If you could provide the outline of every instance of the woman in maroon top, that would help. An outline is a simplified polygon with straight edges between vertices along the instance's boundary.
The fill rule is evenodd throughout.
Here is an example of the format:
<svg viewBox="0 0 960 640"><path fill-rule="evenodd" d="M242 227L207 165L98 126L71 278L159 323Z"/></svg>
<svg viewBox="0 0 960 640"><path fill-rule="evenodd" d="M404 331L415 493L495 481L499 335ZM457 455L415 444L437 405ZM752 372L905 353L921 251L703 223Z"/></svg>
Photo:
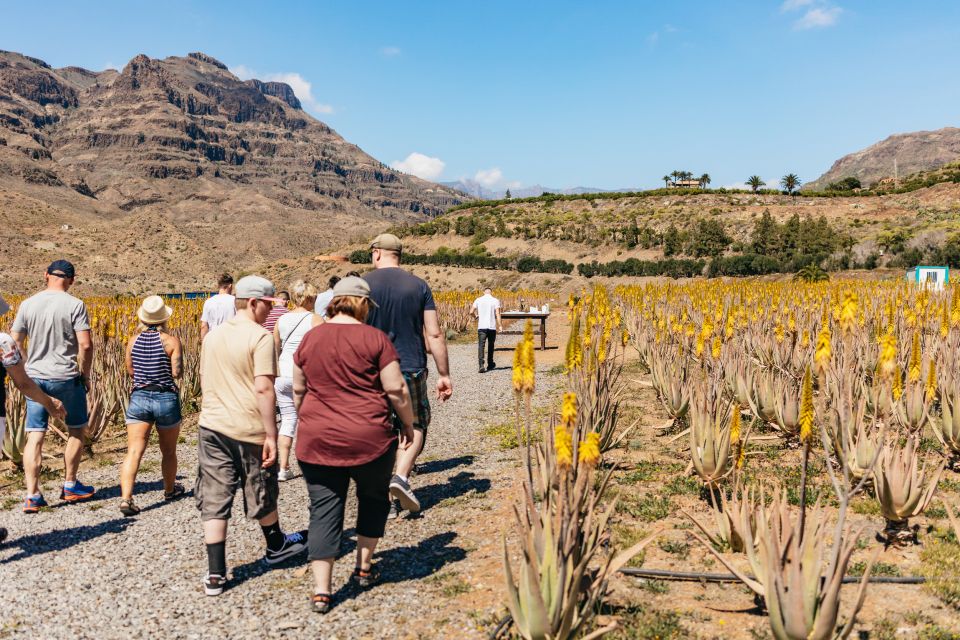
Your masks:
<svg viewBox="0 0 960 640"><path fill-rule="evenodd" d="M310 497L309 553L315 581L313 609L324 614L331 607L331 576L343 529L345 503L350 479L355 482L358 501L356 567L352 577L362 588L374 585L379 576L372 564L374 550L385 530L389 507L389 486L398 444L391 418L391 405L403 424L399 435L399 448L406 449L413 440L413 414L409 394L400 370L398 355L387 335L364 322L372 304L367 283L359 277L345 277L334 288L334 297L327 309L328 322L307 331L294 357L293 388L299 419L296 454Z"/></svg>

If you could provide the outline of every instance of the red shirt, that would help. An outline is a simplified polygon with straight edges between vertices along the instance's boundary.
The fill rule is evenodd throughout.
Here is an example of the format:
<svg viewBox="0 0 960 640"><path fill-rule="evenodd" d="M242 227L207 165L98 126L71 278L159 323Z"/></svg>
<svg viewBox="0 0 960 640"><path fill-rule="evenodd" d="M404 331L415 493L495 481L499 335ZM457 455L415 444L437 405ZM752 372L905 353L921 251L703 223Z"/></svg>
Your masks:
<svg viewBox="0 0 960 640"><path fill-rule="evenodd" d="M356 466L372 461L387 452L397 438L393 430L389 401L380 382L380 370L400 359L388 336L378 329L364 324L325 323L307 331L294 357L294 362L304 373L307 389L299 414L296 454L299 461L326 466Z"/></svg>
<svg viewBox="0 0 960 640"><path fill-rule="evenodd" d="M272 307L267 317L262 325L268 332L272 333L278 319L289 311L286 306L281 305Z"/></svg>

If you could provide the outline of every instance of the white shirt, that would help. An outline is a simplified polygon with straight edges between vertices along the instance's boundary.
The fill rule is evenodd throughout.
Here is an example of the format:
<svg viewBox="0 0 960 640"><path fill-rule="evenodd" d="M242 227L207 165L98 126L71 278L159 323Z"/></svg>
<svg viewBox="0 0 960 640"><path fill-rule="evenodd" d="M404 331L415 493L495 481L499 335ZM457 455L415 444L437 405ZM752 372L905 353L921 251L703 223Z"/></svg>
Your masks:
<svg viewBox="0 0 960 640"><path fill-rule="evenodd" d="M491 294L485 294L474 301L472 305L472 310L476 310L478 317L478 330L497 330L497 322L496 311L501 308L501 302Z"/></svg>
<svg viewBox="0 0 960 640"><path fill-rule="evenodd" d="M315 302L314 313L325 318L327 309L334 296L332 288L319 294Z"/></svg>
<svg viewBox="0 0 960 640"><path fill-rule="evenodd" d="M292 378L294 365L293 358L304 336L313 326L314 312L290 312L280 317L277 322L276 327L281 340L281 349L278 359L280 377Z"/></svg>
<svg viewBox="0 0 960 640"><path fill-rule="evenodd" d="M209 330L213 329L234 317L236 313L235 298L233 295L219 293L212 296L205 301L202 312L201 321L207 323Z"/></svg>

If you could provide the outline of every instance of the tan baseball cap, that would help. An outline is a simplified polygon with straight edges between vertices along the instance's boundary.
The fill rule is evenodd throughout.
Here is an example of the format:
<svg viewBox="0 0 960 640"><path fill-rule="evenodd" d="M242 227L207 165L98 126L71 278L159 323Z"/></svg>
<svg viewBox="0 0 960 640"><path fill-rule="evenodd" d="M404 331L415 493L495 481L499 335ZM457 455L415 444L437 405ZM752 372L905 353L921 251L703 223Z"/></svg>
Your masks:
<svg viewBox="0 0 960 640"><path fill-rule="evenodd" d="M369 284L362 278L352 276L348 276L340 280L333 288L333 297L349 296L367 298L374 307L378 306L372 298Z"/></svg>
<svg viewBox="0 0 960 640"><path fill-rule="evenodd" d="M371 249L379 249L402 252L402 243L400 239L393 234L388 233L384 233L377 236L372 242L370 246Z"/></svg>

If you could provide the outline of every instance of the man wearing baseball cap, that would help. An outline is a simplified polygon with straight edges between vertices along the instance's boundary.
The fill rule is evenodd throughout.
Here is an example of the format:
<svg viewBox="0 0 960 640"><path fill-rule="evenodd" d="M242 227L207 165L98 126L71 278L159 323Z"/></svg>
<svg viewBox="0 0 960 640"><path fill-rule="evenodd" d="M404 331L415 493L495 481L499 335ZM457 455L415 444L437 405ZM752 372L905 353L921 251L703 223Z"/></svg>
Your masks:
<svg viewBox="0 0 960 640"><path fill-rule="evenodd" d="M62 259L53 262L47 267L45 275L46 289L21 302L10 331L21 352L27 353L26 372L43 392L61 401L66 411L65 423L68 430L68 439L64 450L65 478L61 498L68 502L79 502L91 498L95 492L94 487L82 484L77 478L88 417L86 393L93 355L88 312L83 302L68 293L75 279L74 264ZM40 468L43 442L50 416L46 406L27 398L25 430L27 438L23 456L26 496L23 508L24 513L36 513L47 504L39 489L38 477ZM29 338L29 350L25 347Z"/></svg>
<svg viewBox="0 0 960 640"><path fill-rule="evenodd" d="M202 344L200 362L202 397L198 439L198 471L195 495L202 520L208 559L208 571L203 581L206 595L222 594L227 577L225 546L228 521L237 489L243 490L245 516L259 521L267 546L265 559L268 564L276 564L306 550L306 537L300 533L285 535L279 525L277 507L279 493L274 380L278 371L273 337L261 326L276 301L274 284L258 276L245 276L235 284L237 314L208 334Z"/></svg>
<svg viewBox="0 0 960 640"><path fill-rule="evenodd" d="M374 271L363 276L370 286L370 297L378 306L370 311L366 322L389 335L400 357L400 367L408 386L415 415L413 445L398 454L396 472L390 481L390 492L394 499L390 515L396 518L401 508L413 512L420 511L420 503L409 485L409 476L423 447L431 416L431 412L427 382L427 344L437 369L436 396L443 402L451 397L452 391L445 337L441 329L431 289L425 281L400 267L402 244L399 238L393 234L385 233L377 236L371 244Z"/></svg>

